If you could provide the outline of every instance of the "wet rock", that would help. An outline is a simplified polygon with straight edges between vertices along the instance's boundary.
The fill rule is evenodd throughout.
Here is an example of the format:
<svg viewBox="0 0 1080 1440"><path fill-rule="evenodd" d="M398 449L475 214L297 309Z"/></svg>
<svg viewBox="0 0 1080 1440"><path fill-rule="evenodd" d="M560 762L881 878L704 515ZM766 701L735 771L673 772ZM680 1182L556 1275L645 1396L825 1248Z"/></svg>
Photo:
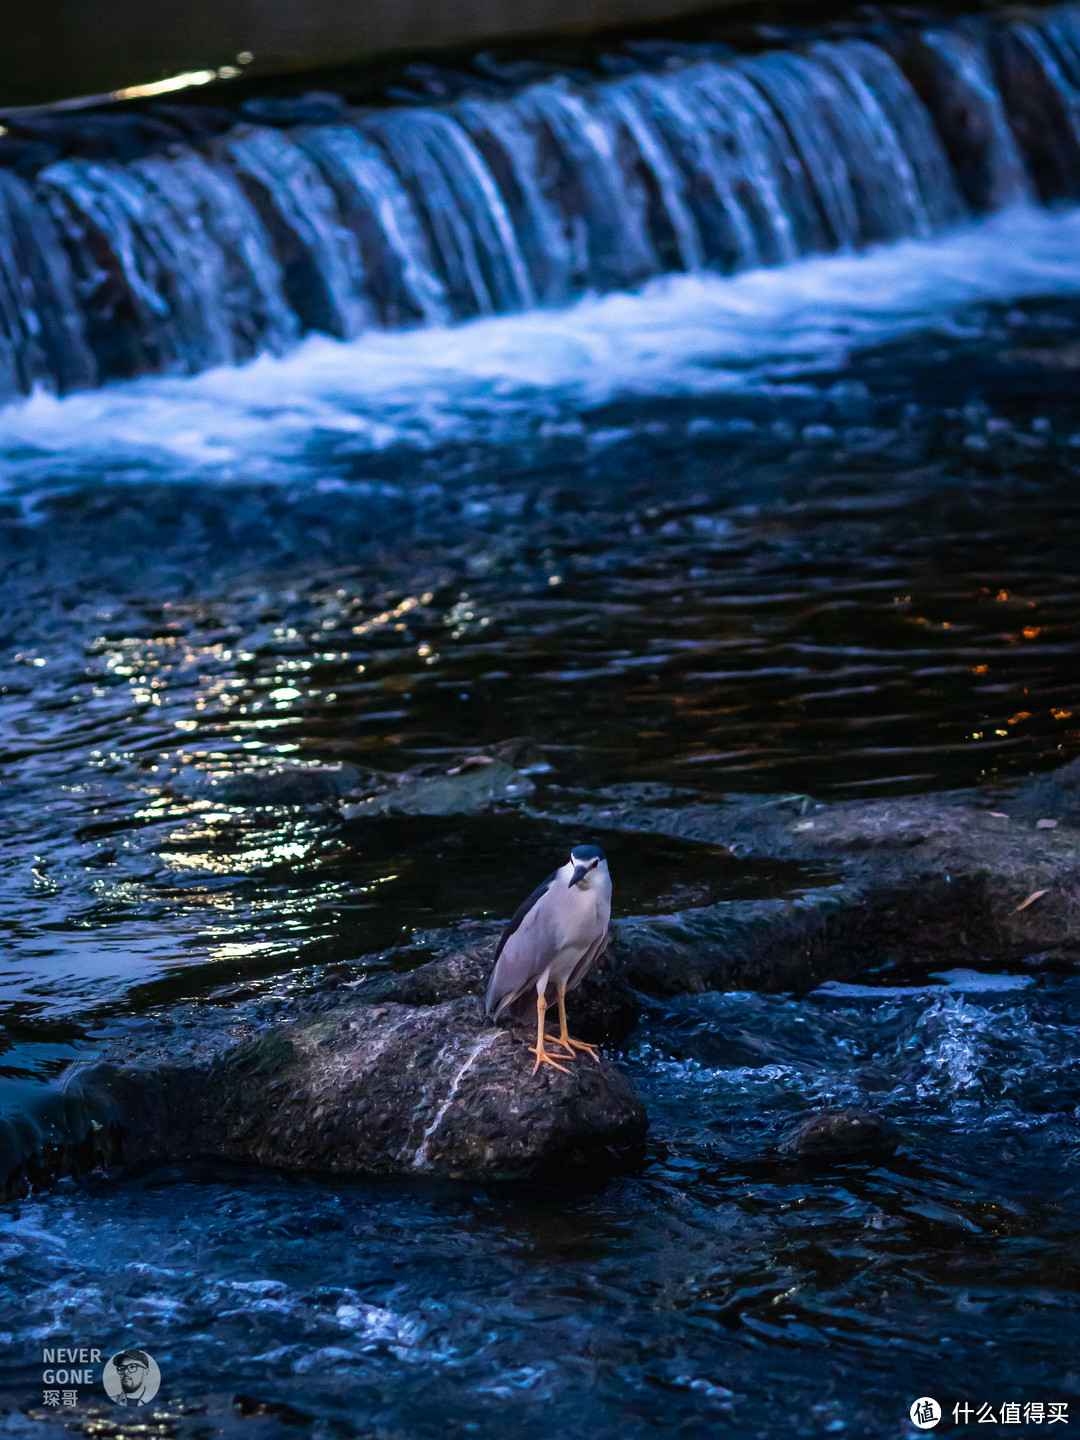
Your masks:
<svg viewBox="0 0 1080 1440"><path fill-rule="evenodd" d="M298 97L261 97L247 100L240 107L244 116L261 124L280 126L288 126L302 124L329 124L342 120L346 111L345 102L340 95L329 92L312 91Z"/></svg>
<svg viewBox="0 0 1080 1440"><path fill-rule="evenodd" d="M177 787L224 804L250 806L298 806L326 804L355 789L363 774L356 766L342 764L329 766L287 766L215 775L201 774L176 780Z"/></svg>
<svg viewBox="0 0 1080 1440"><path fill-rule="evenodd" d="M839 1160L882 1157L892 1155L900 1141L899 1131L887 1121L869 1111L857 1108L837 1108L819 1111L809 1116L783 1138L779 1148L784 1153L810 1160Z"/></svg>
<svg viewBox="0 0 1080 1440"><path fill-rule="evenodd" d="M0 1117L0 1202L68 1176L79 1175L118 1160L120 1153L119 1115L116 1100L87 1067L75 1065L54 1084L34 1094L27 1108Z"/></svg>
<svg viewBox="0 0 1080 1440"><path fill-rule="evenodd" d="M845 924L849 906L858 905L858 891L832 887L792 900L725 902L663 916L633 917L615 922L612 927L612 962L629 986L660 994L698 993L710 989L808 990L825 978L842 978L865 973L865 962L844 952L839 955L833 939L838 926Z"/></svg>
<svg viewBox="0 0 1080 1440"><path fill-rule="evenodd" d="M666 916L623 920L614 927L614 954L629 984L656 994L730 988L807 990L827 979L861 979L900 963L933 971L955 966L1012 965L1036 951L1054 953L1059 960L1080 962L1080 833L1064 821L1051 830L992 811L987 794L973 791L868 802L815 803L807 797L732 797L723 805L622 805L617 826L728 846L736 854L823 863L842 877L842 883L809 890L796 899L723 903ZM1028 801L1040 819L1056 802L1060 814L1071 814L1074 772L1071 766ZM613 829L612 811L597 804L560 817L568 823Z"/></svg>
<svg viewBox="0 0 1080 1440"><path fill-rule="evenodd" d="M991 212L1027 197L1028 185L993 81L986 46L990 31L974 21L961 30L926 34L916 30L899 30L891 35L886 44L933 118L967 205L977 213Z"/></svg>
<svg viewBox="0 0 1080 1440"><path fill-rule="evenodd" d="M520 802L533 793L536 787L527 776L503 761L494 760L489 764L468 767L457 774L428 778L410 779L390 789L342 806L343 819L354 820L391 814L443 816L480 812L494 805Z"/></svg>
<svg viewBox="0 0 1080 1440"><path fill-rule="evenodd" d="M383 974L364 980L357 989L357 998L361 1003L370 1004L390 1002L413 1006L427 1006L481 994L491 967L490 958L477 948L449 954L402 973Z"/></svg>
<svg viewBox="0 0 1080 1440"><path fill-rule="evenodd" d="M494 963L494 953L502 924L469 926L475 941L481 933L484 940L467 948L451 945L448 952L407 972L381 975L364 980L355 990L356 1000L366 1004L391 1002L415 1006L426 1006L483 994ZM606 953L566 1000L573 1033L596 1043L617 1044L625 1040L637 1023L641 1007L621 968Z"/></svg>
<svg viewBox="0 0 1080 1440"><path fill-rule="evenodd" d="M1080 184L1080 149L1070 117L1070 107L1063 90L1044 69L1023 27L1004 27L993 32L992 43L997 81L1013 131L1035 183L1040 200L1050 201L1075 195Z"/></svg>
<svg viewBox="0 0 1080 1440"><path fill-rule="evenodd" d="M1080 828L1080 759L1074 761L1050 773L1032 777L1014 787L1010 796L994 807L1007 814L1010 819L1035 821L1050 819ZM1056 828L1050 825L1041 828Z"/></svg>
<svg viewBox="0 0 1080 1440"><path fill-rule="evenodd" d="M369 1177L440 1175L473 1179L518 1178L554 1167L603 1170L634 1155L644 1136L647 1117L628 1080L608 1062L577 1061L566 1075L548 1069L533 1078L527 1036L485 1023L480 1000L472 996L432 1006L352 1004L293 1024L269 1027L222 1048L193 1047L186 1057L167 1050L125 1063L102 1063L89 1081L112 1097L118 1115L123 1159L129 1163L202 1158Z"/></svg>
<svg viewBox="0 0 1080 1440"><path fill-rule="evenodd" d="M452 773L495 761L500 761L520 770L549 768L542 751L530 736L516 737L470 751L457 758L448 773Z"/></svg>

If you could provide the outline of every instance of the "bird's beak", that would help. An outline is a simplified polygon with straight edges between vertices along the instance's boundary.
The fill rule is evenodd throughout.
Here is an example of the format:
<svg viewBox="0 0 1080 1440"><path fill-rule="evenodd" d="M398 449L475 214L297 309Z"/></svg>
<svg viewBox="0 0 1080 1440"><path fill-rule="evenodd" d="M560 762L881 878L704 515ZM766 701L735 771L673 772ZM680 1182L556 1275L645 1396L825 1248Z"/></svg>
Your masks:
<svg viewBox="0 0 1080 1440"><path fill-rule="evenodd" d="M589 867L584 865L578 864L575 869L574 873L568 884L568 888L572 887L579 883L584 877L588 873Z"/></svg>

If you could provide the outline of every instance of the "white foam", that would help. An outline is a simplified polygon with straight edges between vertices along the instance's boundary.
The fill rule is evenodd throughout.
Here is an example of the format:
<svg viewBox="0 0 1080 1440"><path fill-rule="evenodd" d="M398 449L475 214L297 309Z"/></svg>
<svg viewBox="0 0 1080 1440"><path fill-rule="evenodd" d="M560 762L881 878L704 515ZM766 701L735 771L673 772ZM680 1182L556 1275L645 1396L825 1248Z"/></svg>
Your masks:
<svg viewBox="0 0 1080 1440"><path fill-rule="evenodd" d="M959 968L941 972L931 972L931 978L942 983L931 985L893 986L885 985L876 986L836 981L823 982L812 994L840 998L868 998L876 1000L891 998L939 997L947 992L965 994L991 994L1021 990L1032 986L1035 980L1030 976L999 974L985 974L968 969Z"/></svg>
<svg viewBox="0 0 1080 1440"><path fill-rule="evenodd" d="M932 978L942 981L953 990L965 993L993 993L1026 989L1034 984L1034 977L1029 975L986 974L963 968L957 968L941 972L931 972Z"/></svg>
<svg viewBox="0 0 1080 1440"><path fill-rule="evenodd" d="M314 336L285 358L263 357L244 367L216 370L191 378L147 378L61 399L39 393L0 412L0 471L9 490L90 477L149 476L284 480L333 472L335 456L410 444L427 449L446 441L513 441L617 396L716 394L840 363L852 349L939 321L974 303L1080 292L1080 209L1048 211L1022 207L930 240L903 242L857 255L821 257L731 277L680 275L656 280L639 293L588 298L570 308L488 318L452 328L369 334L347 344Z"/></svg>

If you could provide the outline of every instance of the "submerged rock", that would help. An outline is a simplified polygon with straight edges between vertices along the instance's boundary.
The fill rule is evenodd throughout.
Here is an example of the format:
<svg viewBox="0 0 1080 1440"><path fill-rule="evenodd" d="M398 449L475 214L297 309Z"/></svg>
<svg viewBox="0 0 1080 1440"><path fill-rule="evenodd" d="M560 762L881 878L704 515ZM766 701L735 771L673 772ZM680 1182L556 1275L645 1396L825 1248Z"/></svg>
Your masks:
<svg viewBox="0 0 1080 1440"><path fill-rule="evenodd" d="M392 814L443 816L479 812L493 805L520 802L533 793L535 784L524 774L503 761L492 759L491 763L465 768L456 774L408 780L389 789L341 807L344 819L353 820Z"/></svg>
<svg viewBox="0 0 1080 1440"><path fill-rule="evenodd" d="M293 1024L275 1026L224 1048L100 1065L84 1081L112 1097L124 1162L209 1159L366 1177L446 1176L476 1179L521 1178L552 1168L603 1171L632 1156L647 1130L645 1113L628 1080L607 1061L577 1060L566 1075L546 1069L534 1077L526 1036L485 1023L480 1000L470 997L430 1006L348 1004Z"/></svg>
<svg viewBox="0 0 1080 1440"><path fill-rule="evenodd" d="M850 1107L823 1110L810 1115L784 1137L779 1147L782 1152L805 1159L855 1159L892 1155L900 1142L899 1132L889 1122L866 1110Z"/></svg>
<svg viewBox="0 0 1080 1440"><path fill-rule="evenodd" d="M208 799L231 805L260 807L322 805L335 801L356 787L364 775L355 765L329 765L285 766L218 774L198 773L189 777L181 776L174 782L176 786Z"/></svg>

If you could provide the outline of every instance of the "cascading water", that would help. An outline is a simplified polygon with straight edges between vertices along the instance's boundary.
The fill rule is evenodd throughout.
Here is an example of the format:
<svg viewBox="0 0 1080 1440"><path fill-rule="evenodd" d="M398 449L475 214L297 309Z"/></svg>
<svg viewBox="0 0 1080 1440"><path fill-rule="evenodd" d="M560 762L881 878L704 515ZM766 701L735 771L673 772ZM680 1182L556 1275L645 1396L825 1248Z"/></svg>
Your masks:
<svg viewBox="0 0 1080 1440"><path fill-rule="evenodd" d="M923 77L942 113L939 127L967 206L976 213L1032 200L1033 188L996 84L986 47L977 36L955 31L928 31L922 38Z"/></svg>
<svg viewBox="0 0 1080 1440"><path fill-rule="evenodd" d="M452 118L438 112L405 111L374 118L366 123L367 132L384 147L398 175L402 178L433 242L454 314L461 317L524 307L532 302L532 291L506 206L486 165L464 131Z"/></svg>
<svg viewBox="0 0 1080 1440"><path fill-rule="evenodd" d="M32 182L0 169L0 397L46 388L64 392L115 378L152 373L188 373L285 350L306 331L348 338L368 328L428 324L563 302L583 293L632 287L668 270L729 272L934 232L963 218L1029 199L1080 199L1080 9L1069 5L1042 18L994 28L982 22L813 45L808 50L718 61L706 47L667 57L666 66L586 86L546 80L505 99L464 99L443 108L403 108L285 130L245 123L203 146L123 161L70 158L47 165Z"/></svg>
<svg viewBox="0 0 1080 1440"><path fill-rule="evenodd" d="M76 389L94 382L95 362L86 341L84 314L77 301L66 252L43 204L37 203L29 187L16 176L0 171L0 395L30 391L39 382L61 389Z"/></svg>
<svg viewBox="0 0 1080 1440"><path fill-rule="evenodd" d="M333 189L342 220L355 236L359 246L367 295L382 323L389 327L419 321L434 323L448 318L445 284L437 276L417 216L399 176L392 170L380 148L354 127L328 126L310 130L301 138L301 146L316 163Z"/></svg>
<svg viewBox="0 0 1080 1440"><path fill-rule="evenodd" d="M71 256L75 299L101 378L147 371L187 371L244 360L264 349L281 350L298 334L299 325L282 292L282 268L255 213L233 174L190 152L176 157L149 157L126 166L72 160L50 167L40 178L39 191Z"/></svg>
<svg viewBox="0 0 1080 1440"><path fill-rule="evenodd" d="M332 191L315 164L289 136L275 131L257 128L226 141L221 161L232 167L259 214L281 262L283 289L304 327L344 338L360 332L367 318L359 251L351 232L342 224Z"/></svg>

